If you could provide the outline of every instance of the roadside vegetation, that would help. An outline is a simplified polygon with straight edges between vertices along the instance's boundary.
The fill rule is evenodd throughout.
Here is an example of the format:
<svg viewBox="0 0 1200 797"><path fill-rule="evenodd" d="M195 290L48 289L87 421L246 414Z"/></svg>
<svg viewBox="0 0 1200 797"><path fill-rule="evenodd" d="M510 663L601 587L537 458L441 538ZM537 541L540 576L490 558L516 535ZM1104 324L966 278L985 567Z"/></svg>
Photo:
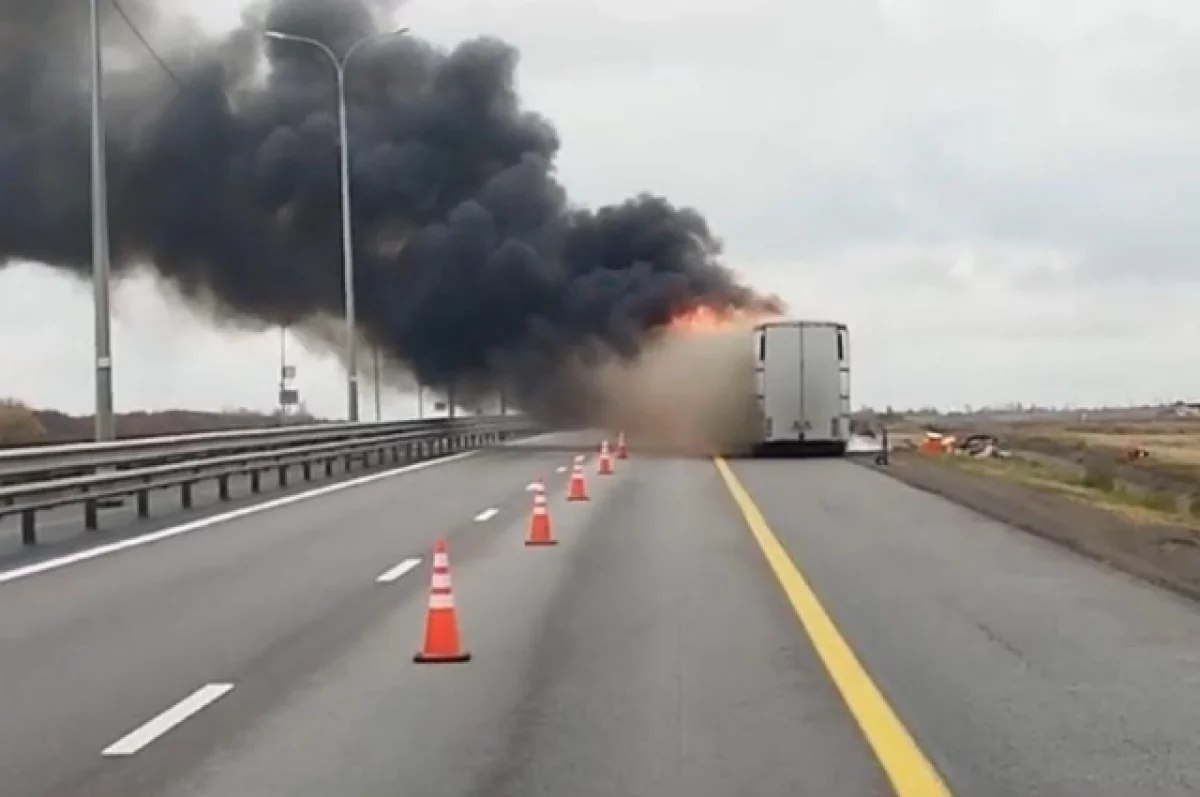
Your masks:
<svg viewBox="0 0 1200 797"><path fill-rule="evenodd" d="M255 428L277 425L280 421L278 414L259 413L246 410L232 410L224 412L209 412L178 410L122 413L116 417L117 434L122 438ZM45 443L81 442L92 439L94 424L92 416L74 416L52 410L38 410L12 398L0 398L0 447L6 447ZM318 422L310 414L289 415L288 422L292 424Z"/></svg>
<svg viewBox="0 0 1200 797"><path fill-rule="evenodd" d="M1119 479L1117 466L1101 462L1092 462L1081 468L1059 465L1016 455L1001 459L952 456L934 458L947 466L1017 482L1036 489L1053 492L1083 503L1116 513L1137 524L1163 524L1189 528L1200 532L1200 488L1186 495L1162 488L1144 489L1127 485Z"/></svg>
<svg viewBox="0 0 1200 797"><path fill-rule="evenodd" d="M12 399L0 399L0 446L24 445L38 442L45 438L45 430L34 411L22 403Z"/></svg>

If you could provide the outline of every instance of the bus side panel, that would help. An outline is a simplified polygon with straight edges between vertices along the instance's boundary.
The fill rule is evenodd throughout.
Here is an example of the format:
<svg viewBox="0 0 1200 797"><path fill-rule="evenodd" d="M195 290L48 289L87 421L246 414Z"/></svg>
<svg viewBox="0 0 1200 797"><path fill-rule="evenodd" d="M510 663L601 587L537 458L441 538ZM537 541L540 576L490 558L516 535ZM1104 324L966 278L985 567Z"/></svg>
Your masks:
<svg viewBox="0 0 1200 797"><path fill-rule="evenodd" d="M839 387L839 396L842 418L841 440L848 442L851 436L850 425L851 407L850 384L850 368L849 333L847 327L841 326L838 331L840 340L838 351L840 362Z"/></svg>
<svg viewBox="0 0 1200 797"><path fill-rule="evenodd" d="M754 382L753 426L749 433L754 445L759 444L767 433L766 428L765 356L766 348L766 330L760 327L755 329L753 334Z"/></svg>
<svg viewBox="0 0 1200 797"><path fill-rule="evenodd" d="M809 441L835 441L842 439L841 360L839 353L838 328L831 326L802 326L801 367L805 439Z"/></svg>
<svg viewBox="0 0 1200 797"><path fill-rule="evenodd" d="M800 440L803 425L800 364L801 356L801 330L794 326L769 326L764 331L763 368L764 442Z"/></svg>

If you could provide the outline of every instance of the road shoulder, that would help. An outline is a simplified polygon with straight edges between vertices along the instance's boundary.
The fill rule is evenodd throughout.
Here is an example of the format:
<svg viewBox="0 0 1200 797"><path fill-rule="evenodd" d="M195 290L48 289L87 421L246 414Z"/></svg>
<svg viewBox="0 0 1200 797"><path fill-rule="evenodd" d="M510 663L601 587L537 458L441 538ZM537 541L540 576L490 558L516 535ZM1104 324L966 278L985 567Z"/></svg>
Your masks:
<svg viewBox="0 0 1200 797"><path fill-rule="evenodd" d="M1145 525L1059 495L1014 482L947 467L912 456L895 456L887 468L873 468L919 490L940 496L981 514L1049 540L1122 571L1200 601L1200 545L1194 532L1165 525Z"/></svg>

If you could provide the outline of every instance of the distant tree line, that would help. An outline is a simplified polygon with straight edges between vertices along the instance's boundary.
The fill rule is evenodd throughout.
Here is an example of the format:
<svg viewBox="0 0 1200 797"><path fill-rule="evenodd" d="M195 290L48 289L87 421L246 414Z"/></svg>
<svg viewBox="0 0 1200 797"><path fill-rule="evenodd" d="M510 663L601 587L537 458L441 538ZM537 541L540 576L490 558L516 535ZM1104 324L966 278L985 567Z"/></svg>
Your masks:
<svg viewBox="0 0 1200 797"><path fill-rule="evenodd" d="M122 413L115 418L119 438L129 438L197 432L231 430L279 425L279 413L261 413L248 410L232 410L221 412L208 412L183 410ZM80 442L92 439L94 432L94 419L92 415L74 416L52 410L36 410L15 399L0 399L0 447L48 443ZM289 424L317 422L311 415L292 412L286 417Z"/></svg>

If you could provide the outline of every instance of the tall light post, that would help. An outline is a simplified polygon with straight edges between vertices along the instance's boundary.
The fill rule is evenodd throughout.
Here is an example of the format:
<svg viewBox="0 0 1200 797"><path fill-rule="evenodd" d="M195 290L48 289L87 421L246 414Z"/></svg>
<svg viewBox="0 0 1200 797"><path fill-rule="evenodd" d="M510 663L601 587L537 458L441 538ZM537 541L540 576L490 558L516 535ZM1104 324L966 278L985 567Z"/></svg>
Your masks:
<svg viewBox="0 0 1200 797"><path fill-rule="evenodd" d="M95 410L95 437L97 441L112 440L115 435L113 415L111 335L109 299L109 245L107 203L106 158L102 85L102 64L99 7L100 0L90 0L91 18L92 79L91 92L91 191L94 324Z"/></svg>
<svg viewBox="0 0 1200 797"><path fill-rule="evenodd" d="M336 72L338 103L343 260L343 270L346 329L346 350L348 374L348 421L359 421L356 326L355 313L351 198L350 193L349 148L345 72L351 58L361 46L378 39L407 33L407 27L366 36L353 43L341 58L327 45L315 39L269 30L264 32L264 36L273 40L294 42L315 47L328 58Z"/></svg>
<svg viewBox="0 0 1200 797"><path fill-rule="evenodd" d="M375 418L376 422L381 421L381 398L380 375L380 355L378 346L374 346L372 351L373 353L373 384L374 396Z"/></svg>

